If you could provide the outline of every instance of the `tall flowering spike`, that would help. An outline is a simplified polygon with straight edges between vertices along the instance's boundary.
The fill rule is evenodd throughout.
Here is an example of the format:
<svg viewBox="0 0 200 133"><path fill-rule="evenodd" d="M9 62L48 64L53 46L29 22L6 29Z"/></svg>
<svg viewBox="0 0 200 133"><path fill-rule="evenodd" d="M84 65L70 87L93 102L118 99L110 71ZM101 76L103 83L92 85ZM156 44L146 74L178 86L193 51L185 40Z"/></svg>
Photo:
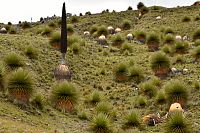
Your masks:
<svg viewBox="0 0 200 133"><path fill-rule="evenodd" d="M62 17L61 32L61 53L65 54L67 50L67 31L66 18L66 14L65 3L63 3L62 13Z"/></svg>

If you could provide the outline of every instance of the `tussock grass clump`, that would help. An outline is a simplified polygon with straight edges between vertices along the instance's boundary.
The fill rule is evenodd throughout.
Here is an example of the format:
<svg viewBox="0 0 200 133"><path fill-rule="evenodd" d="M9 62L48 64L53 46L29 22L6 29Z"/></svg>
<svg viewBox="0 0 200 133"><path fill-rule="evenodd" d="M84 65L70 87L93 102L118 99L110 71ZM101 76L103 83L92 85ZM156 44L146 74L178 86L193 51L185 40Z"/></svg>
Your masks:
<svg viewBox="0 0 200 133"><path fill-rule="evenodd" d="M141 87L142 92L147 96L150 98L154 97L155 95L156 97L157 92L157 88L150 82L146 82L140 85Z"/></svg>
<svg viewBox="0 0 200 133"><path fill-rule="evenodd" d="M174 34L175 33L173 29L169 27L168 26L165 30L165 34Z"/></svg>
<svg viewBox="0 0 200 133"><path fill-rule="evenodd" d="M105 35L106 37L108 35L108 31L106 27L103 25L99 27L97 31L97 36Z"/></svg>
<svg viewBox="0 0 200 133"><path fill-rule="evenodd" d="M32 104L37 108L42 110L44 107L44 99L42 95L36 95L34 99L32 100Z"/></svg>
<svg viewBox="0 0 200 133"><path fill-rule="evenodd" d="M167 34L164 38L164 44L174 45L173 44L175 43L175 39L173 35L169 34Z"/></svg>
<svg viewBox="0 0 200 133"><path fill-rule="evenodd" d="M124 39L121 34L117 34L111 38L112 42L112 45L117 47L121 47L121 46L125 40Z"/></svg>
<svg viewBox="0 0 200 133"><path fill-rule="evenodd" d="M180 63L181 64L185 62L185 60L183 56L179 55L178 54L175 58L175 63Z"/></svg>
<svg viewBox="0 0 200 133"><path fill-rule="evenodd" d="M143 81L145 77L143 71L140 67L136 66L132 66L131 68L130 66L129 73L129 79L134 81L135 83L139 83Z"/></svg>
<svg viewBox="0 0 200 133"><path fill-rule="evenodd" d="M139 114L137 113L139 112L133 111L131 112L125 117L124 128L135 127L140 127L141 125L140 120L141 122Z"/></svg>
<svg viewBox="0 0 200 133"><path fill-rule="evenodd" d="M90 102L93 104L95 104L101 101L102 97L100 93L101 92L96 91L93 91L93 92L90 97Z"/></svg>
<svg viewBox="0 0 200 133"><path fill-rule="evenodd" d="M8 30L9 34L16 34L17 32L16 28L14 27L10 27L9 32Z"/></svg>
<svg viewBox="0 0 200 133"><path fill-rule="evenodd" d="M151 33L147 38L147 45L149 49L149 51L157 51L159 48L160 40L159 36L155 33Z"/></svg>
<svg viewBox="0 0 200 133"><path fill-rule="evenodd" d="M195 21L199 21L200 20L200 16L199 15L195 17L194 20Z"/></svg>
<svg viewBox="0 0 200 133"><path fill-rule="evenodd" d="M200 46L200 39L196 39L198 40L195 40L194 45L196 46Z"/></svg>
<svg viewBox="0 0 200 133"><path fill-rule="evenodd" d="M157 94L156 99L156 103L160 105L162 105L166 103L166 96L164 92L163 91L159 91Z"/></svg>
<svg viewBox="0 0 200 133"><path fill-rule="evenodd" d="M110 103L106 102L101 102L97 104L96 109L97 113L103 113L109 115L111 113L112 109L112 107Z"/></svg>
<svg viewBox="0 0 200 133"><path fill-rule="evenodd" d="M95 116L91 122L90 129L95 133L110 133L114 132L112 130L112 126L108 117L108 116L102 113L101 113L99 114L98 114Z"/></svg>
<svg viewBox="0 0 200 133"><path fill-rule="evenodd" d="M195 41L199 39L200 41L200 29L197 29L193 34L193 40Z"/></svg>
<svg viewBox="0 0 200 133"><path fill-rule="evenodd" d="M151 68L155 73L155 75L162 78L162 77L166 77L169 71L170 67L170 62L169 57L165 54L161 52L156 52L158 53L154 53L151 57Z"/></svg>
<svg viewBox="0 0 200 133"><path fill-rule="evenodd" d="M25 54L31 59L36 59L38 55L37 49L34 47L30 45L30 46L27 47L25 51Z"/></svg>
<svg viewBox="0 0 200 133"><path fill-rule="evenodd" d="M139 96L137 100L137 105L140 107L145 107L147 104L147 99L143 96Z"/></svg>
<svg viewBox="0 0 200 133"><path fill-rule="evenodd" d="M179 54L184 54L188 52L188 45L189 47L188 43L184 42L178 42L176 43L174 49L175 47L175 52Z"/></svg>
<svg viewBox="0 0 200 133"><path fill-rule="evenodd" d="M78 36L76 35L71 35L73 36L69 36L67 39L67 43L69 47L73 46L73 44L77 43L81 46L84 46L85 45L85 41Z"/></svg>
<svg viewBox="0 0 200 133"><path fill-rule="evenodd" d="M18 100L16 101L23 104L27 104L29 101L29 100L33 93L34 88L33 84L34 86L34 79L33 79L31 74L27 71L24 70L20 68L20 69L17 70L12 73L8 80L8 87L7 85L8 93L9 97L13 100Z"/></svg>
<svg viewBox="0 0 200 133"><path fill-rule="evenodd" d="M146 6L141 2L140 1L137 5L137 9L139 10L143 7Z"/></svg>
<svg viewBox="0 0 200 133"><path fill-rule="evenodd" d="M71 46L72 48L72 50L74 54L79 54L81 52L81 48L79 43L75 43Z"/></svg>
<svg viewBox="0 0 200 133"><path fill-rule="evenodd" d="M133 48L131 44L127 43L123 43L122 46L121 50L123 51L123 52L127 50L128 51L130 52L128 53L132 53L133 52Z"/></svg>
<svg viewBox="0 0 200 133"><path fill-rule="evenodd" d="M49 42L52 47L56 49L60 49L61 35L61 33L59 32L53 32L50 37L50 38Z"/></svg>
<svg viewBox="0 0 200 133"><path fill-rule="evenodd" d="M73 24L74 23L78 23L79 21L78 17L77 16L74 16L70 17L70 18L69 22Z"/></svg>
<svg viewBox="0 0 200 133"><path fill-rule="evenodd" d="M194 83L194 87L196 90L200 90L200 82L199 81L195 81Z"/></svg>
<svg viewBox="0 0 200 133"><path fill-rule="evenodd" d="M128 66L126 64L122 63L118 65L114 68L113 74L114 72L114 79L119 82L122 82L127 81L128 77Z"/></svg>
<svg viewBox="0 0 200 133"><path fill-rule="evenodd" d="M186 85L184 83L177 80L178 81L175 81L167 83L165 87L164 87L166 95L167 101L170 103L168 104L176 103L176 102L181 104L181 106L183 106L187 103L189 95L189 92Z"/></svg>
<svg viewBox="0 0 200 133"><path fill-rule="evenodd" d="M193 50L192 54L196 61L200 61L200 46L199 46Z"/></svg>
<svg viewBox="0 0 200 133"><path fill-rule="evenodd" d="M81 120L88 120L89 118L88 119L88 114L87 113L82 111L82 113L81 111L78 115L78 118Z"/></svg>
<svg viewBox="0 0 200 133"><path fill-rule="evenodd" d="M142 15L143 15L149 12L149 8L145 6L141 7L140 11Z"/></svg>
<svg viewBox="0 0 200 133"><path fill-rule="evenodd" d="M172 114L168 120L167 121L165 125L165 133L171 133L169 132L178 133L192 133L191 129L192 130L190 123L187 119L183 117L182 113L177 113L179 112Z"/></svg>
<svg viewBox="0 0 200 133"><path fill-rule="evenodd" d="M166 54L172 55L173 53L173 48L170 46L166 45L162 47L162 51Z"/></svg>
<svg viewBox="0 0 200 133"><path fill-rule="evenodd" d="M6 69L3 63L1 61L0 63L0 91L4 90L5 86L5 81Z"/></svg>
<svg viewBox="0 0 200 133"><path fill-rule="evenodd" d="M71 35L75 32L74 31L73 25L69 24L67 24L67 35Z"/></svg>
<svg viewBox="0 0 200 133"><path fill-rule="evenodd" d="M90 32L91 34L95 33L96 31L97 33L98 27L97 25L93 25L92 27L91 25Z"/></svg>
<svg viewBox="0 0 200 133"><path fill-rule="evenodd" d="M190 22L191 20L192 19L188 16L184 16L182 19L182 22Z"/></svg>
<svg viewBox="0 0 200 133"><path fill-rule="evenodd" d="M44 36L50 36L52 32L52 30L49 26L45 26L43 29L42 34Z"/></svg>
<svg viewBox="0 0 200 133"><path fill-rule="evenodd" d="M122 26L123 30L129 30L131 27L131 21L126 19L124 21L123 19Z"/></svg>
<svg viewBox="0 0 200 133"><path fill-rule="evenodd" d="M63 81L59 83L55 86L54 87L52 93L51 99L53 104L57 109L62 111L65 112L72 112L74 110L74 106L77 102L78 97L78 93L76 88L73 84L66 81Z"/></svg>
<svg viewBox="0 0 200 133"><path fill-rule="evenodd" d="M56 23L52 21L48 23L48 26L52 28L55 28L56 27Z"/></svg>
<svg viewBox="0 0 200 133"><path fill-rule="evenodd" d="M145 43L146 41L146 36L147 36L145 32L143 31L136 31L135 36L136 36L136 40L140 41L141 43Z"/></svg>
<svg viewBox="0 0 200 133"><path fill-rule="evenodd" d="M15 53L9 53L9 54L5 56L4 61L6 64L8 66L13 69L19 67L23 66L24 64L24 63L21 56Z"/></svg>

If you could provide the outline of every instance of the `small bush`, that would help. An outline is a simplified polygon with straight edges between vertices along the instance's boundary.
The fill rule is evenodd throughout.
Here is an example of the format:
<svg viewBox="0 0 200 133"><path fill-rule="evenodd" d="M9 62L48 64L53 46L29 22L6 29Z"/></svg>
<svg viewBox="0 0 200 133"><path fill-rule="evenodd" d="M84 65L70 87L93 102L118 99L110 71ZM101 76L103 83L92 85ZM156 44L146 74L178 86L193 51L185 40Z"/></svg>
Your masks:
<svg viewBox="0 0 200 133"><path fill-rule="evenodd" d="M52 21L48 23L48 26L52 28L55 28L56 26L56 24Z"/></svg>
<svg viewBox="0 0 200 133"><path fill-rule="evenodd" d="M137 5L137 9L140 10L143 6L144 8L144 4L141 2L140 1Z"/></svg>
<svg viewBox="0 0 200 133"><path fill-rule="evenodd" d="M130 5L127 10L133 10L133 9Z"/></svg>
<svg viewBox="0 0 200 133"><path fill-rule="evenodd" d="M141 87L143 93L150 98L154 97L155 95L156 97L157 92L157 88L150 82L146 82L142 84Z"/></svg>
<svg viewBox="0 0 200 133"><path fill-rule="evenodd" d="M171 132L176 133L192 133L191 129L192 130L190 123L187 119L183 117L182 113L178 113L178 112L174 114L168 119L168 120L165 125L165 133L171 133L169 132L173 133Z"/></svg>
<svg viewBox="0 0 200 133"><path fill-rule="evenodd" d="M95 33L98 29L98 26L97 25L93 25L92 27L91 25L90 32L91 34Z"/></svg>
<svg viewBox="0 0 200 133"><path fill-rule="evenodd" d="M22 23L22 28L25 29L32 27L30 26L32 25L28 22L26 21Z"/></svg>
<svg viewBox="0 0 200 133"><path fill-rule="evenodd" d="M147 38L147 44L150 51L155 51L159 49L159 47L160 39L158 35L154 33L151 33Z"/></svg>
<svg viewBox="0 0 200 133"><path fill-rule="evenodd" d="M182 19L182 22L190 22L191 20L192 19L188 16L184 16Z"/></svg>
<svg viewBox="0 0 200 133"><path fill-rule="evenodd" d="M144 43L146 42L146 33L143 31L138 31L134 34L136 35L136 39L141 42Z"/></svg>
<svg viewBox="0 0 200 133"><path fill-rule="evenodd" d="M189 93L186 86L183 82L178 81L174 81L172 82L168 82L170 83L166 84L165 88L165 92L166 94L167 100L169 103L170 104L174 103L176 102L181 104L182 106L186 104L188 99Z"/></svg>
<svg viewBox="0 0 200 133"><path fill-rule="evenodd" d="M100 113L101 114L96 114L98 115L94 117L91 123L90 128L94 133L112 133L112 127L109 119L107 115Z"/></svg>
<svg viewBox="0 0 200 133"><path fill-rule="evenodd" d="M100 26L97 31L97 35L100 36L103 34L103 35L107 36L108 35L108 31L106 27L104 26Z"/></svg>
<svg viewBox="0 0 200 133"><path fill-rule="evenodd" d="M138 113L136 112L132 112L126 116L125 119L125 123L124 123L126 127L137 127L141 126L140 120L139 116L140 117Z"/></svg>
<svg viewBox="0 0 200 133"><path fill-rule="evenodd" d="M121 47L121 46L125 40L123 38L121 35L122 34L117 34L111 38L112 42L112 45L117 47Z"/></svg>
<svg viewBox="0 0 200 133"><path fill-rule="evenodd" d="M128 78L128 66L126 64L122 63L118 65L114 68L113 74L114 73L115 80L119 82L122 82L127 80Z"/></svg>
<svg viewBox="0 0 200 133"><path fill-rule="evenodd" d="M13 53L9 53L9 54L5 56L4 60L7 66L8 66L13 69L14 68L20 67L24 65L24 63L21 56L17 54Z"/></svg>
<svg viewBox="0 0 200 133"><path fill-rule="evenodd" d="M123 30L129 30L131 27L131 21L126 19L124 21L123 19L122 26Z"/></svg>
<svg viewBox="0 0 200 133"><path fill-rule="evenodd" d="M55 86L54 87L52 93L51 99L54 106L58 109L65 112L67 111L69 112L73 111L74 107L74 104L78 103L77 102L78 97L78 93L76 87L72 84L67 82L67 81L63 81L61 82Z"/></svg>
<svg viewBox="0 0 200 133"><path fill-rule="evenodd" d="M9 30L9 33L12 34L16 34L17 32L15 28L13 27L12 26Z"/></svg>
<svg viewBox="0 0 200 133"><path fill-rule="evenodd" d="M143 81L144 80L144 76L142 68L141 70L140 67L134 66L132 66L129 70L129 74L130 72L129 77L131 81L132 79L135 83L139 83Z"/></svg>
<svg viewBox="0 0 200 133"><path fill-rule="evenodd" d="M45 36L50 36L51 32L52 34L52 29L49 27L47 26L43 28L42 35Z"/></svg>
<svg viewBox="0 0 200 133"><path fill-rule="evenodd" d="M197 29L193 34L193 40L195 41L199 39L200 39L200 29Z"/></svg>
<svg viewBox="0 0 200 133"><path fill-rule="evenodd" d="M37 49L36 48L32 46L28 46L25 51L25 53L30 59L34 59L37 58L38 52L37 54Z"/></svg>
<svg viewBox="0 0 200 133"><path fill-rule="evenodd" d="M187 53L188 49L188 45L189 47L188 43L184 42L178 42L176 43L174 49L175 47L175 52L179 54L183 54Z"/></svg>
<svg viewBox="0 0 200 133"><path fill-rule="evenodd" d="M149 12L149 8L145 6L143 6L140 10L140 11L142 14L143 15Z"/></svg>
<svg viewBox="0 0 200 133"><path fill-rule="evenodd" d="M69 36L67 39L67 43L69 47L72 46L73 46L73 44L77 43L81 46L84 46L85 45L85 41L78 36L76 35L71 35L73 36Z"/></svg>
<svg viewBox="0 0 200 133"><path fill-rule="evenodd" d="M74 32L73 25L69 24L67 26L67 35L72 35Z"/></svg>
<svg viewBox="0 0 200 133"><path fill-rule="evenodd" d="M71 46L72 48L72 50L74 54L79 54L81 50L80 44L76 43L75 43Z"/></svg>
<svg viewBox="0 0 200 133"><path fill-rule="evenodd" d="M19 103L26 104L30 101L29 100L33 93L34 88L33 86L34 82L32 77L28 71L26 71L20 68L21 69L19 69L12 73L13 74L9 77L8 82L8 87L7 85L8 93L9 97L14 100L17 100Z"/></svg>

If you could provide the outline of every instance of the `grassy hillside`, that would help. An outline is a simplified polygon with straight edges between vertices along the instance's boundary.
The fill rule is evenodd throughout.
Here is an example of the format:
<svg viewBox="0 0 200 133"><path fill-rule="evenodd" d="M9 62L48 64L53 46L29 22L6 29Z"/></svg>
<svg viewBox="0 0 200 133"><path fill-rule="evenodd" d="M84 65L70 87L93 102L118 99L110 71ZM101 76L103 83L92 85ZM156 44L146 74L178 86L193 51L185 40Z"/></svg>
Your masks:
<svg viewBox="0 0 200 133"><path fill-rule="evenodd" d="M78 55L73 52L73 46L70 46L67 52L67 61L73 74L70 82L76 86L79 94L75 112L71 113L64 113L54 108L51 103L50 98L53 87L58 82L54 77L53 72L55 68L60 62L60 52L52 48L49 43L49 37L41 35L43 29L49 23L38 24L30 28L20 31L16 34L0 34L0 60L2 64L6 56L12 52L19 54L21 57L24 65L22 67L32 73L35 82L34 87L35 91L31 101L37 95L41 94L44 98L43 102L44 106L42 110L37 108L31 104L22 106L10 100L6 92L0 91L0 132L56 132L84 133L91 132L90 127L93 117L97 115L96 105L90 104L88 100L94 90L98 91L103 97L102 102L109 102L112 106L110 112L115 117L111 120L113 133L136 132L146 133L151 132L163 133L165 130L164 126L166 122L158 124L154 127L148 126L142 123L142 117L150 113L160 113L162 117L166 114L169 108L169 104L167 103L161 106L156 103L156 96L150 98L143 94L140 84L132 81L120 82L115 81L113 72L116 66L121 63L126 63L128 67L135 66L141 68L144 75L144 83L147 79L151 80L155 78L154 73L151 69L150 58L155 52L149 52L146 44L138 44L134 42L129 43L133 51L123 51L122 49L111 46L111 40L109 35L108 39L109 47L105 48L98 44L94 37L84 37L83 32L90 29L93 24L117 27L121 27L123 20L127 19L131 21L131 30L122 30L122 35L125 40L127 33L134 33L139 30L145 31L148 37L150 32L157 32L161 39L161 47L165 35L161 29L170 27L176 33L173 35L188 35L190 39L190 44L192 41L192 35L196 29L200 27L200 21L194 21L195 17L200 15L200 7L190 6L192 7L182 7L169 9L151 10L139 20L134 19L138 16L138 11L127 11L112 13L97 14L89 16L84 16L78 17L78 23L74 23L73 27L75 31L74 35L82 37L85 43L79 44L80 50ZM195 47L190 45L188 49L189 52L181 56L186 62L182 64L173 63L177 55L170 56L171 66L180 69L187 68L188 72L183 75L168 76L167 78L159 81L161 85L157 90L164 90L164 86L170 81L179 80L185 83L189 92L188 102L184 108L186 117L191 122L193 131L197 133L200 131L199 123L200 109L199 111L200 99L199 89L195 89L194 82L199 81L199 77L200 71L199 66L199 62L193 62L193 58L191 54ZM122 129L125 122L125 117L131 111L138 111L140 120L142 124L143 129L135 128ZM27 46L33 46L37 52L37 58L31 60L25 53ZM141 95L147 100L145 107L138 107L138 100ZM7 67L6 76L7 81L14 70ZM183 16L190 16L191 22L182 22ZM85 113L88 119L83 121L80 116ZM52 20L55 24L59 24L59 19ZM58 25L52 31L60 30ZM161 20L156 20L156 16L161 16Z"/></svg>

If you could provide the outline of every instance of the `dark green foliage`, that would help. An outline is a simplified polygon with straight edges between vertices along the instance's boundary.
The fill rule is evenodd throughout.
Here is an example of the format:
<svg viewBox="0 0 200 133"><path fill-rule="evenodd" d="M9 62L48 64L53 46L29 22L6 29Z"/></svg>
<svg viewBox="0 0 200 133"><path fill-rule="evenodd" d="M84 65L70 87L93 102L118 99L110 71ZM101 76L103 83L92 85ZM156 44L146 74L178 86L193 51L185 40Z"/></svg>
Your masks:
<svg viewBox="0 0 200 133"><path fill-rule="evenodd" d="M133 9L130 5L127 10L133 10Z"/></svg>
<svg viewBox="0 0 200 133"><path fill-rule="evenodd" d="M25 29L32 27L31 26L31 24L29 22L25 21L22 23L22 28Z"/></svg>
<svg viewBox="0 0 200 133"><path fill-rule="evenodd" d="M191 20L192 19L188 16L184 16L182 19L182 22L190 22Z"/></svg>
<svg viewBox="0 0 200 133"><path fill-rule="evenodd" d="M193 34L193 39L194 41L200 39L200 29L197 29Z"/></svg>
<svg viewBox="0 0 200 133"><path fill-rule="evenodd" d="M9 53L9 54L5 56L4 60L7 66L11 67L9 68L14 68L23 66L24 64L21 56L15 53Z"/></svg>
<svg viewBox="0 0 200 133"><path fill-rule="evenodd" d="M17 32L15 28L13 27L12 26L9 30L9 33L12 34L16 34Z"/></svg>
<svg viewBox="0 0 200 133"><path fill-rule="evenodd" d="M179 112L172 114L168 120L167 121L165 125L165 133L192 133L192 130L190 122L185 118L184 118L182 113L177 113Z"/></svg>
<svg viewBox="0 0 200 133"><path fill-rule="evenodd" d="M86 15L92 15L90 11L89 11L84 14Z"/></svg>
<svg viewBox="0 0 200 133"><path fill-rule="evenodd" d="M137 127L141 126L140 120L139 116L140 117L138 113L136 112L130 112L125 118L125 124L124 122L125 126L126 127L128 128L129 127Z"/></svg>
<svg viewBox="0 0 200 133"><path fill-rule="evenodd" d="M27 47L25 51L25 54L31 59L36 59L38 55L37 49L34 47L30 45L30 46Z"/></svg>
<svg viewBox="0 0 200 133"><path fill-rule="evenodd" d="M13 74L9 77L8 82L8 83L7 87L9 96L11 99L15 99L21 101L19 102L27 103L32 95L33 94L34 86L33 87L34 83L32 76L29 72L24 70L20 68L21 69L19 69L12 73Z"/></svg>
<svg viewBox="0 0 200 133"><path fill-rule="evenodd" d="M124 21L123 19L122 26L123 30L129 30L131 27L131 21L126 19Z"/></svg>
<svg viewBox="0 0 200 133"><path fill-rule="evenodd" d="M140 10L143 6L144 8L144 4L141 2L140 1L137 5L137 9Z"/></svg>
<svg viewBox="0 0 200 133"><path fill-rule="evenodd" d="M7 24L11 26L13 24L11 22L7 22L9 23Z"/></svg>
<svg viewBox="0 0 200 133"><path fill-rule="evenodd" d="M112 127L109 119L108 116L102 113L98 114L96 114L98 115L94 117L91 123L90 128L94 133L112 133Z"/></svg>
<svg viewBox="0 0 200 133"><path fill-rule="evenodd" d="M167 100L169 103L170 104L177 102L181 104L183 106L187 103L189 94L187 87L183 82L178 81L175 81L167 83L165 87L163 88L165 88L165 92L166 94Z"/></svg>
<svg viewBox="0 0 200 133"><path fill-rule="evenodd" d="M150 82L146 82L141 85L141 89L144 94L150 98L154 97L155 95L156 97L157 92L157 88Z"/></svg>

